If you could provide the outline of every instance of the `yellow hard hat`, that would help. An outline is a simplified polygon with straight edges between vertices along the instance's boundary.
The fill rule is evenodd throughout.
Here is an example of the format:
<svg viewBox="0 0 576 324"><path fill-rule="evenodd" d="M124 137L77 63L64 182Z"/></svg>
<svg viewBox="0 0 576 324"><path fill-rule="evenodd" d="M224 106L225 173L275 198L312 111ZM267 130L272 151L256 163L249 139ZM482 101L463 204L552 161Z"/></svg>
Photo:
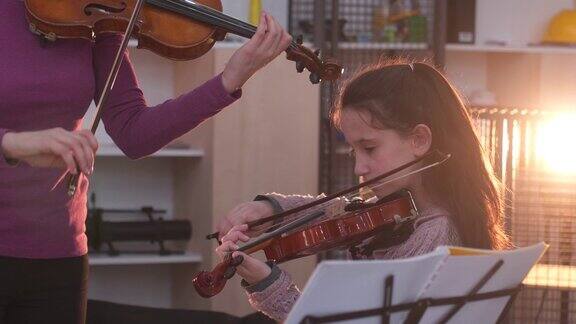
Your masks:
<svg viewBox="0 0 576 324"><path fill-rule="evenodd" d="M549 25L546 33L543 40L544 43L563 44L576 44L576 10L563 10L553 17Z"/></svg>

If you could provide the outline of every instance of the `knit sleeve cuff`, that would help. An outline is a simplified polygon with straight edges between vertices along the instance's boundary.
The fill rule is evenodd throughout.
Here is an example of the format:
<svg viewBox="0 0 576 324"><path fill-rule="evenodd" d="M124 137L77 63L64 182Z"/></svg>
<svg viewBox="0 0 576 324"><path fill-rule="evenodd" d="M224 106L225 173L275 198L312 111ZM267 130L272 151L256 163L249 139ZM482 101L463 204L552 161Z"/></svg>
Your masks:
<svg viewBox="0 0 576 324"><path fill-rule="evenodd" d="M17 166L19 162L18 160L10 159L4 156L3 151L0 147L0 168L4 168L13 167ZM5 134L9 132L9 130L7 129L0 128L0 144L1 144Z"/></svg>
<svg viewBox="0 0 576 324"><path fill-rule="evenodd" d="M257 195L254 199L254 201L267 201L272 206L274 215L284 212L284 210L278 201L274 198L270 196L266 195ZM271 228L266 232L268 232L272 229L274 225L278 224L283 219L277 218L273 221Z"/></svg>
<svg viewBox="0 0 576 324"><path fill-rule="evenodd" d="M266 201L271 204L274 214L277 214L283 212L284 210L278 201L272 197L267 195L257 195L254 199L254 201Z"/></svg>
<svg viewBox="0 0 576 324"><path fill-rule="evenodd" d="M241 284L244 289L250 294L257 292L262 292L276 281L280 277L281 271L279 267L275 263L271 261L266 261L267 265L271 267L271 273L267 277L256 283L250 284L242 278Z"/></svg>
<svg viewBox="0 0 576 324"><path fill-rule="evenodd" d="M300 295L300 291L293 281L290 275L286 272L282 270L279 270L279 274L276 280L275 280L262 291L251 293L247 292L248 300L252 307L267 315L269 317L279 322L283 322L296 302Z"/></svg>

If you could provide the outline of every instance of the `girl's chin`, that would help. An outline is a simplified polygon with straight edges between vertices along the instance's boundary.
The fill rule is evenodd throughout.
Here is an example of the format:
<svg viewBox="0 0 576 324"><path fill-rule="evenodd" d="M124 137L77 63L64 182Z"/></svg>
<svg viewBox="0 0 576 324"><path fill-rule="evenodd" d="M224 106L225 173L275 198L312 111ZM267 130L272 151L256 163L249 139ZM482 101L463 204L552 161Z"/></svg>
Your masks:
<svg viewBox="0 0 576 324"><path fill-rule="evenodd" d="M393 193L398 190L392 189L383 189L379 190L374 190L374 194L380 199L385 197Z"/></svg>

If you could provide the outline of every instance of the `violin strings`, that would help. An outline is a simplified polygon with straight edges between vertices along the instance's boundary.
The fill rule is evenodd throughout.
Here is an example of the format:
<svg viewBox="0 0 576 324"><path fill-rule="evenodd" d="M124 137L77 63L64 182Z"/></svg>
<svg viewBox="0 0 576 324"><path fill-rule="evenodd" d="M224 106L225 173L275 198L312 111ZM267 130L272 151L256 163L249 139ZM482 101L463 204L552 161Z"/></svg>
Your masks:
<svg viewBox="0 0 576 324"><path fill-rule="evenodd" d="M190 16L190 13L198 15L191 17L202 21L203 18L209 18L204 22L213 24L220 27L225 28L241 36L250 38L256 30L252 26L241 21L225 15L211 8L192 1L188 1L164 0L163 2L169 3L176 7L171 8L182 14ZM177 6L180 10L176 9Z"/></svg>
<svg viewBox="0 0 576 324"><path fill-rule="evenodd" d="M295 214L291 217L287 217L283 218L278 222L269 227L266 231L269 232L274 231L279 228L282 227L310 214L311 213L302 211ZM323 206L322 210L327 210L334 206L338 205L343 203L337 199L334 199L319 206ZM329 215L324 215L325 218L329 217L331 218L336 217L343 214L344 210L342 209L341 211L335 214ZM302 214L301 216L297 216L298 214ZM346 199L347 194L344 198ZM251 232L248 233L253 233L253 231ZM338 197L341 198L343 197Z"/></svg>
<svg viewBox="0 0 576 324"><path fill-rule="evenodd" d="M209 14L216 16L222 17L223 20L228 19L233 21L241 25L252 33L256 33L257 27L247 23L243 21L230 16L225 15L218 11L208 6L198 3L194 1L187 0L183 0L183 1L192 5L196 6L199 11L203 11L204 13ZM299 44L293 41L289 44L292 49L296 49Z"/></svg>
<svg viewBox="0 0 576 324"><path fill-rule="evenodd" d="M202 4L192 1L184 0L184 2L176 0L147 0L147 2L163 8L172 10L195 19L209 23L228 29L240 36L251 38L256 31L256 27L235 18L225 15L218 11ZM293 49L297 48L298 44L292 41L290 47ZM199 15L192 16L189 14L198 14Z"/></svg>
<svg viewBox="0 0 576 324"><path fill-rule="evenodd" d="M278 236L289 232L293 230L296 230L302 226L316 219L320 218L324 215L324 211L316 211L316 212L308 214L302 217L292 220L283 226L279 226L272 230L269 230L264 234L257 238L253 241L245 244L238 249L238 251L245 251L250 249L262 243Z"/></svg>
<svg viewBox="0 0 576 324"><path fill-rule="evenodd" d="M179 1L186 3L196 7L197 10L216 17L221 17L222 20L228 19L232 22L234 22L246 29L252 32L256 32L256 27L250 24L243 21L230 16L228 16L208 6L195 2L197 1L184 0Z"/></svg>
<svg viewBox="0 0 576 324"><path fill-rule="evenodd" d="M246 31L240 26L236 25L231 21L227 21L221 18L209 13L205 13L201 11L195 7L191 7L187 4L183 3L179 1L167 0L147 0L148 3L155 5L161 8L169 10L178 13L205 23L212 24L229 30L240 35L241 36L245 36Z"/></svg>

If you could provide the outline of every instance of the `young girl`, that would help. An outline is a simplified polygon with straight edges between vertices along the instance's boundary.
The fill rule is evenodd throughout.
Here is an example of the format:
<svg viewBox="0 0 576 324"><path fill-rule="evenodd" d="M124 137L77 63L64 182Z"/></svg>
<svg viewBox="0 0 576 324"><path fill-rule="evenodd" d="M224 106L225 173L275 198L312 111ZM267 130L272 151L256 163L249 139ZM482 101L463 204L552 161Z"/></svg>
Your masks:
<svg viewBox="0 0 576 324"><path fill-rule="evenodd" d="M382 259L405 258L430 252L440 245L458 245L478 248L499 249L508 247L508 240L502 229L502 204L498 183L486 159L461 99L446 78L432 66L422 63L408 64L397 61L384 63L365 68L343 86L333 113L333 122L341 130L355 157L355 174L368 180L418 158L433 149L453 155L444 164L389 184L374 191L377 197L382 197L402 188L408 188L413 194L419 213L409 238L394 246L376 248L365 258ZM287 273L270 263L266 264L242 252L233 252L233 256L242 255L245 259L236 272L244 278L243 283L252 306L278 321L283 321L299 295L299 291ZM239 241L248 241L245 223L318 199L311 196L285 195L275 193L257 197L256 201L244 203L234 208L218 226L219 233L226 233L216 251L222 256L238 248Z"/></svg>

